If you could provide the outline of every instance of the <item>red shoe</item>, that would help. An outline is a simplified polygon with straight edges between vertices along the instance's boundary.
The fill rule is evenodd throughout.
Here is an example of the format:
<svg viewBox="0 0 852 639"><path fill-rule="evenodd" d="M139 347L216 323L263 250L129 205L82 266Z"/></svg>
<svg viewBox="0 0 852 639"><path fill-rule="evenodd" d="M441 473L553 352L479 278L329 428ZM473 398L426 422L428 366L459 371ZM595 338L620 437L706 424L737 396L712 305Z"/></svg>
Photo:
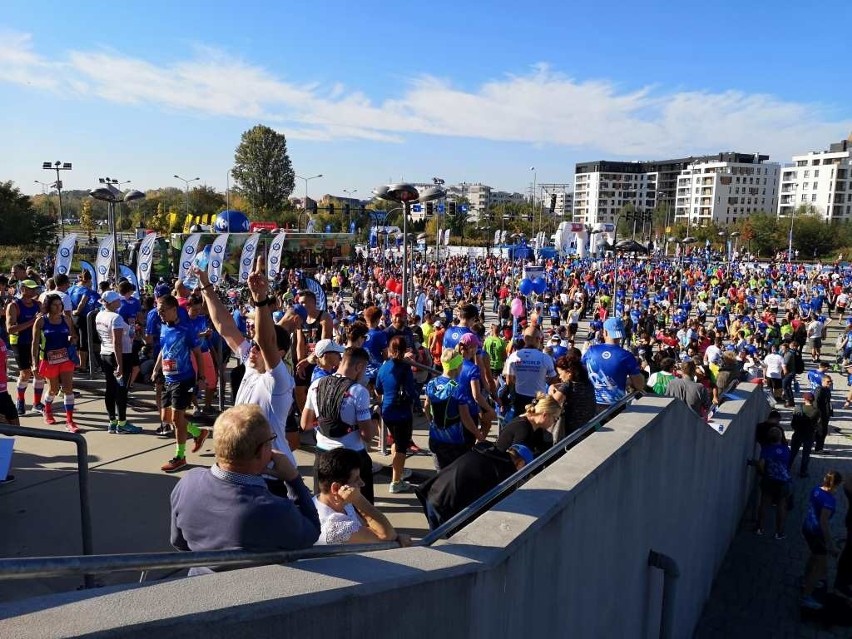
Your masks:
<svg viewBox="0 0 852 639"><path fill-rule="evenodd" d="M200 429L199 435L194 438L194 444L191 453L197 453L201 449L206 439L209 437L210 431L206 429Z"/></svg>
<svg viewBox="0 0 852 639"><path fill-rule="evenodd" d="M68 421L67 423L66 421L66 429L67 431L72 433L76 433L79 431L79 427L72 421Z"/></svg>
<svg viewBox="0 0 852 639"><path fill-rule="evenodd" d="M174 457L161 467L161 470L167 473L172 473L177 471L187 465L186 459L183 457Z"/></svg>
<svg viewBox="0 0 852 639"><path fill-rule="evenodd" d="M46 424L52 425L57 423L57 422L53 414L52 408L52 404L45 404L43 413L45 425Z"/></svg>
<svg viewBox="0 0 852 639"><path fill-rule="evenodd" d="M408 447L408 451L413 454L418 454L422 452L422 449L413 442L411 442Z"/></svg>

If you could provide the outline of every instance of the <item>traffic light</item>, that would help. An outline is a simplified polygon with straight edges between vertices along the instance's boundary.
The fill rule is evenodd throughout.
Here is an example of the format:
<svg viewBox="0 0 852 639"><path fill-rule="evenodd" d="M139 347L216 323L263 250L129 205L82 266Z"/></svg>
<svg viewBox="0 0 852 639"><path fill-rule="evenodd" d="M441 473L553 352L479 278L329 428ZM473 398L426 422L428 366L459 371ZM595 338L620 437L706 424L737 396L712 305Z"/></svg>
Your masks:
<svg viewBox="0 0 852 639"><path fill-rule="evenodd" d="M549 207L550 214L554 214L555 212L557 198L556 194L551 194L550 205L550 209Z"/></svg>
<svg viewBox="0 0 852 639"><path fill-rule="evenodd" d="M316 214L317 212L317 202L314 200L310 200L308 201L309 205L309 210L312 214Z"/></svg>
<svg viewBox="0 0 852 639"><path fill-rule="evenodd" d="M350 204L346 203L343 206L343 211L344 215L349 216L350 214L351 209L350 208Z"/></svg>
<svg viewBox="0 0 852 639"><path fill-rule="evenodd" d="M426 216L429 217L433 216L434 212L434 206L432 201L426 203Z"/></svg>
<svg viewBox="0 0 852 639"><path fill-rule="evenodd" d="M456 202L452 201L448 202L448 213L451 217L456 215L456 206L457 208Z"/></svg>
<svg viewBox="0 0 852 639"><path fill-rule="evenodd" d="M329 215L334 215L335 207L333 203L329 203L328 207L328 211Z"/></svg>

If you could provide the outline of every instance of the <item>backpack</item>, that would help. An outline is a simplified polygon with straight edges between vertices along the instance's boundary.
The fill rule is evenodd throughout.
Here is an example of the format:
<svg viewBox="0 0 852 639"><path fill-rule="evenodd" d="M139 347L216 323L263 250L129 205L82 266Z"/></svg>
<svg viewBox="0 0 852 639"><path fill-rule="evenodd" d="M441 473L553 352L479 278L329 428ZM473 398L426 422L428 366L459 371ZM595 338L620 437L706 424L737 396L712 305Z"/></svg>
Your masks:
<svg viewBox="0 0 852 639"><path fill-rule="evenodd" d="M812 418L805 414L802 408L797 408L794 412L791 418L791 427L794 432L806 432L814 428L814 424Z"/></svg>
<svg viewBox="0 0 852 639"><path fill-rule="evenodd" d="M801 374L805 372L805 364L800 352L797 350L795 353L795 374Z"/></svg>
<svg viewBox="0 0 852 639"><path fill-rule="evenodd" d="M464 434L464 427L461 420L457 402L451 402L455 398L459 386L456 381L445 377L440 377L430 381L427 385L425 390L429 403L433 419L430 425L430 438L443 443L454 444L461 444L465 443Z"/></svg>
<svg viewBox="0 0 852 639"><path fill-rule="evenodd" d="M317 381L317 419L319 432L328 438L340 438L356 430L359 427L341 421L340 413L344 398L355 381L339 375L329 375Z"/></svg>

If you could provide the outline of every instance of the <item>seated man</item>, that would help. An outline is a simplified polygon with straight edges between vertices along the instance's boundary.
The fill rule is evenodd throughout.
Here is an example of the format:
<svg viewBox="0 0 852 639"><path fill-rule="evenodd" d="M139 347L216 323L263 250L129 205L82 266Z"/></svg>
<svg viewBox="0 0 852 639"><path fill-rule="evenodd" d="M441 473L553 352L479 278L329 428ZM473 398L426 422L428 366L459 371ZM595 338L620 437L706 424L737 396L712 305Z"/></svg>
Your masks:
<svg viewBox="0 0 852 639"><path fill-rule="evenodd" d="M179 481L171 494L171 544L180 551L191 551L242 549L257 552L281 551L308 548L316 542L320 531L319 519L310 494L297 470L287 456L272 448L276 437L259 406L247 404L232 407L220 415L214 424L216 464L211 468L193 468ZM280 486L268 486L261 474L275 476ZM295 495L294 501L274 494L270 488L281 494L286 490ZM191 569L189 575L203 573L207 569Z"/></svg>
<svg viewBox="0 0 852 639"><path fill-rule="evenodd" d="M410 546L411 538L396 531L385 516L362 495L360 490L364 483L360 476L361 456L355 451L344 448L338 448L318 454L316 470L320 494L313 498L320 519L321 531L317 545L336 544L378 543L388 541L396 541L402 546Z"/></svg>
<svg viewBox="0 0 852 639"><path fill-rule="evenodd" d="M422 504L431 528L435 529L529 463L533 461L533 452L524 444L514 444L505 452L499 450L492 443L482 442L444 468L437 474L418 487L415 492Z"/></svg>

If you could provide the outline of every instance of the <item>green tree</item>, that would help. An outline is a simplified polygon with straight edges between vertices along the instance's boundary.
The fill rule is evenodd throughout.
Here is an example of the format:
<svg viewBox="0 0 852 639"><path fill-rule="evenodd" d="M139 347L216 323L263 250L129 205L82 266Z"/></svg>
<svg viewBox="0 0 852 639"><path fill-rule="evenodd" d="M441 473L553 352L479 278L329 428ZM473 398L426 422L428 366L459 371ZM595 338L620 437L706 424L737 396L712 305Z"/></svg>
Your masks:
<svg viewBox="0 0 852 639"><path fill-rule="evenodd" d="M288 154L285 136L264 125L258 125L243 133L240 143L235 152L235 165L231 172L236 182L236 190L245 196L254 209L264 212L284 209L290 195L293 191L295 175Z"/></svg>
<svg viewBox="0 0 852 639"><path fill-rule="evenodd" d="M194 215L200 215L217 213L225 209L226 201L224 195L218 192L212 186L200 186L190 191L189 196L189 205L190 213Z"/></svg>
<svg viewBox="0 0 852 639"><path fill-rule="evenodd" d="M13 246L23 245L43 247L55 241L55 237L57 225L56 220L41 212L34 210L30 198L22 193L11 181L0 182L0 228L4 229L0 236L0 245Z"/></svg>

